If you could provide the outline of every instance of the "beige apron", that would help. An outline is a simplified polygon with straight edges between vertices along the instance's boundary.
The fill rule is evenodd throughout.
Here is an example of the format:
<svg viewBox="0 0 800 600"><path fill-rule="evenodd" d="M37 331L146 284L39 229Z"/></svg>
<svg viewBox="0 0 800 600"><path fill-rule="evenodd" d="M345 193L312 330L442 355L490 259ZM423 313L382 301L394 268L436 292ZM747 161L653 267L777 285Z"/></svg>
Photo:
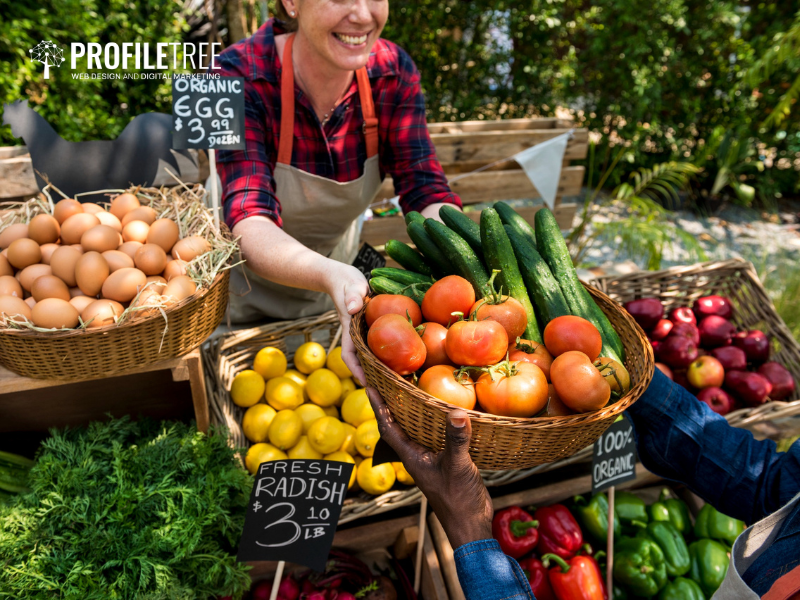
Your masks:
<svg viewBox="0 0 800 600"><path fill-rule="evenodd" d="M377 123L368 76L365 66L356 72L364 122L364 129L367 145L367 158L362 176L353 181L342 183L299 170L291 165L294 124L294 79L292 57L293 33L285 42L281 80L282 111L278 154L274 175L277 197L282 200L283 230L302 244L324 256L351 265L359 249L360 228L359 219L373 201L381 185L379 164ZM277 319L293 319L319 314L334 308L333 300L325 293L280 285L262 278L246 267L234 268L231 278L230 317L232 323L243 323L262 320L266 317Z"/></svg>

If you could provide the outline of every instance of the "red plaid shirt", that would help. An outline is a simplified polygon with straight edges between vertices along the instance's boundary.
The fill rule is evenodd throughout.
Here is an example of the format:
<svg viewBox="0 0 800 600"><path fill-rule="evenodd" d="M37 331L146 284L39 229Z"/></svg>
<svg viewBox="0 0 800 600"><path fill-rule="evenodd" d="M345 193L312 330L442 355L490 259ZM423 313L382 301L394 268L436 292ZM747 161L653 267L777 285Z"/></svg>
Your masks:
<svg viewBox="0 0 800 600"><path fill-rule="evenodd" d="M216 60L218 74L245 78L245 150L219 150L216 155L223 188L224 218L230 228L244 218L263 214L281 225L281 201L276 197L273 173L276 162L281 117L280 84L281 67L273 36L284 32L273 18L252 36L226 49ZM419 73L409 55L393 43L379 38L370 55L367 66L379 127L379 148L381 176L391 173L403 212L418 211L433 203L450 203L462 206L459 197L450 190L428 133ZM360 101L355 79L323 129L310 103L299 87L295 88L295 138L291 164L298 169L340 182L349 182L361 176L366 158L366 150Z"/></svg>

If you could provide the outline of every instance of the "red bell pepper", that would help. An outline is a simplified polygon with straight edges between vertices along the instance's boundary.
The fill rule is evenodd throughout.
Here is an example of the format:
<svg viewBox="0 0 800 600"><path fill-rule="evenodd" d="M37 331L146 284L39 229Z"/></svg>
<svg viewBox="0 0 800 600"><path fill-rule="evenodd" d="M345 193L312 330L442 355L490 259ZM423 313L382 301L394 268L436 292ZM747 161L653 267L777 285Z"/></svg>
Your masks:
<svg viewBox="0 0 800 600"><path fill-rule="evenodd" d="M548 553L555 554L564 559L572 558L583 544L583 536L579 525L568 509L559 503L536 510L533 517L540 522L538 550L540 555Z"/></svg>
<svg viewBox="0 0 800 600"><path fill-rule="evenodd" d="M548 577L551 585L556 595L559 600L607 600L599 568L595 560L588 556L576 556L567 561L554 554L546 554L541 557L544 565L549 568ZM555 562L557 566L549 569L550 561Z"/></svg>
<svg viewBox="0 0 800 600"><path fill-rule="evenodd" d="M502 551L507 555L515 558L519 558L532 551L536 547L539 537L537 529L538 524L531 515L519 507L513 506L497 512L492 520L492 535L498 541Z"/></svg>
<svg viewBox="0 0 800 600"><path fill-rule="evenodd" d="M520 566L523 569L531 587L532 592L536 600L558 600L549 581L547 569L539 559L535 557L530 557L519 562Z"/></svg>

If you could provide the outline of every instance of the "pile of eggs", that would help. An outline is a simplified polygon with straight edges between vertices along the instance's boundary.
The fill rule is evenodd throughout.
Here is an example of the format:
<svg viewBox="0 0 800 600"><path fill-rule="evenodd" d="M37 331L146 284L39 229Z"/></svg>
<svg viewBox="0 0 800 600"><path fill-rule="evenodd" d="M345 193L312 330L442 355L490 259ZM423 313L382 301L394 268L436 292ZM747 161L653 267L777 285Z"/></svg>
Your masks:
<svg viewBox="0 0 800 600"><path fill-rule="evenodd" d="M26 223L9 225L0 234L0 315L3 321L31 322L38 327L50 329L76 328L82 320L88 329L113 324L128 306L150 307L131 312L131 318L141 318L158 312L157 306L169 307L196 292L196 284L186 275L186 265L196 257L210 250L208 241L198 236L180 238L179 226L169 218L158 218L155 209L141 205L136 195L125 193L114 198L108 211L95 204L82 204L73 199L63 199L55 205L53 215L39 214Z"/></svg>

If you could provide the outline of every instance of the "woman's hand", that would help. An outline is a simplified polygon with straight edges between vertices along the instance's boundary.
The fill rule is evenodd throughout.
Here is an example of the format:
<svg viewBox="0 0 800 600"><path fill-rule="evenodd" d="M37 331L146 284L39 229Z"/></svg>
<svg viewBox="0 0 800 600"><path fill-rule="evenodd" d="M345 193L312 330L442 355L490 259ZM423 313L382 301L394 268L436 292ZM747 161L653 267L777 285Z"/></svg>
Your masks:
<svg viewBox="0 0 800 600"><path fill-rule="evenodd" d="M360 310L369 291L369 286L363 274L353 266L335 262L336 267L329 270L328 282L326 291L332 298L342 326L342 358L359 384L363 386L366 382L363 370L360 364L349 332L351 316Z"/></svg>
<svg viewBox="0 0 800 600"><path fill-rule="evenodd" d="M448 416L445 447L441 453L435 453L410 440L395 421L377 390L369 387L367 392L378 422L380 435L397 453L406 469L427 498L440 521L454 549L464 544L492 537L491 527L493 508L490 497L477 468L471 459L468 452L471 435L471 423L465 410L453 409Z"/></svg>

